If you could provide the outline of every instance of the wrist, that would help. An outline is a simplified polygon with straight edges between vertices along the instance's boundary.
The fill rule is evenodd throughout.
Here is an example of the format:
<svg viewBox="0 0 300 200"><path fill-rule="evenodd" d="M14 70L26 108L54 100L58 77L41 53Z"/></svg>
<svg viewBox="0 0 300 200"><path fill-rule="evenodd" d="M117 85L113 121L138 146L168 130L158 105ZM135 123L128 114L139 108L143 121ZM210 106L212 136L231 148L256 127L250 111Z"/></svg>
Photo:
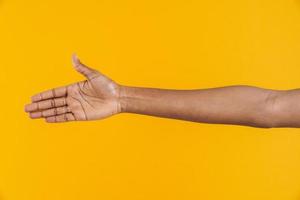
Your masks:
<svg viewBox="0 0 300 200"><path fill-rule="evenodd" d="M122 84L119 88L119 99L118 97L119 105L119 113L123 113L127 112L128 98L127 99L128 95L127 95L129 87L127 86L123 86Z"/></svg>

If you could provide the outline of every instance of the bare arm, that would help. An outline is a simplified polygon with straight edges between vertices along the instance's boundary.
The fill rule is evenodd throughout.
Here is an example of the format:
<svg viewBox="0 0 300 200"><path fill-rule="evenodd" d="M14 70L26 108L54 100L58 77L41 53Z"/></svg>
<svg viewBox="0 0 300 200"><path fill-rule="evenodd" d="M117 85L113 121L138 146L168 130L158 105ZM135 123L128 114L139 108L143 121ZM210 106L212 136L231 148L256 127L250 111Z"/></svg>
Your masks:
<svg viewBox="0 0 300 200"><path fill-rule="evenodd" d="M50 90L37 94L32 97L32 103L25 106L25 110L29 113L31 118L45 118L47 122L83 121L101 119L120 113L132 113L185 120L206 123L229 124L267 128L274 127L300 127L300 90L294 90L285 91L281 90L270 90L257 87L240 85L215 88L192 90L177 90L135 87L124 86L117 83L96 70L90 68L81 63L76 56L73 56L73 63L76 70L85 76L87 80Z"/></svg>
<svg viewBox="0 0 300 200"><path fill-rule="evenodd" d="M121 98L121 106L123 112L142 114L179 119L197 122L209 123L228 124L242 125L258 127L274 127L272 118L273 112L272 103L277 93L276 91L249 86L227 86L227 87L193 90L171 90L148 88L126 87L122 87Z"/></svg>
<svg viewBox="0 0 300 200"><path fill-rule="evenodd" d="M272 127L290 127L299 128L300 126L300 89L293 89L291 90L287 90L275 91L274 97L272 99L270 103L270 105L272 112Z"/></svg>

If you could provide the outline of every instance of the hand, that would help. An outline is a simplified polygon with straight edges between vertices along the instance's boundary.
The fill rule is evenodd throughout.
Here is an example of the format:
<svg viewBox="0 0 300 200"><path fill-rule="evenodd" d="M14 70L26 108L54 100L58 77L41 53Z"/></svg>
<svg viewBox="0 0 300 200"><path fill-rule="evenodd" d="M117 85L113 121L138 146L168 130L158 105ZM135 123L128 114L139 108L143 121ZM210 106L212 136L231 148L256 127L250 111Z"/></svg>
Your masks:
<svg viewBox="0 0 300 200"><path fill-rule="evenodd" d="M73 65L76 70L87 78L87 80L62 87L56 88L37 94L32 97L32 103L25 106L25 111L29 113L30 117L34 119L39 118L45 118L47 122L83 121L101 119L108 117L121 112L121 106L119 101L121 86L101 73L82 64L75 54L72 57Z"/></svg>

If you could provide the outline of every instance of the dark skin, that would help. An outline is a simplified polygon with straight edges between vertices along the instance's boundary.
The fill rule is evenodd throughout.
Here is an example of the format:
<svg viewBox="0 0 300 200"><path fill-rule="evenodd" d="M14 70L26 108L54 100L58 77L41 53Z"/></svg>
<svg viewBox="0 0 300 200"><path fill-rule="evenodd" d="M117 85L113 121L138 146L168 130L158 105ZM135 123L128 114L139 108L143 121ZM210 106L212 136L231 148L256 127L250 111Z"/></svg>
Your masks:
<svg viewBox="0 0 300 200"><path fill-rule="evenodd" d="M65 86L53 89L37 94L32 97L32 103L25 106L25 111L29 113L30 117L34 119L43 118L48 122L82 121L103 119L119 113L131 113L147 115L191 121L203 123L225 124L249 126L262 128L283 127L300 127L300 90L296 89L292 90L273 90L250 86L240 85L206 89L188 90L176 90L152 88L133 87L121 85L117 83L98 71L87 66L80 62L76 55L73 55L72 59L74 67L77 71L86 77L86 80Z"/></svg>
<svg viewBox="0 0 300 200"><path fill-rule="evenodd" d="M110 79L99 72L88 67L82 64L75 55L72 58L74 67L77 71L85 76L87 80L61 87L52 89L35 95L32 98L32 103L25 106L26 112L29 112L31 118L45 118L47 122L83 121L101 119L119 113L121 109L119 103L119 98L120 86Z"/></svg>

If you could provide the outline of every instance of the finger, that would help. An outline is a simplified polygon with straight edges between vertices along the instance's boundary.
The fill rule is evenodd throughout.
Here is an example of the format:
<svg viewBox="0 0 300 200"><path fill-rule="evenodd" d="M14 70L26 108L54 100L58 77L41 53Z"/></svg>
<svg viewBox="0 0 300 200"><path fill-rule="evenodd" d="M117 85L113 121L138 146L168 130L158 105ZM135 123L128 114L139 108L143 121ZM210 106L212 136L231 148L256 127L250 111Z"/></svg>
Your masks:
<svg viewBox="0 0 300 200"><path fill-rule="evenodd" d="M67 113L63 114L54 116L48 117L45 118L46 122L51 123L65 122L70 121L74 121L76 120L73 114L71 113Z"/></svg>
<svg viewBox="0 0 300 200"><path fill-rule="evenodd" d="M46 100L32 103L25 106L25 111L28 112L32 112L36 111L43 110L51 108L64 106L67 105L66 98L64 97L60 97L62 98L58 98Z"/></svg>
<svg viewBox="0 0 300 200"><path fill-rule="evenodd" d="M30 117L34 119L39 118L48 117L52 116L59 115L71 112L70 108L66 106L62 106L62 107L53 108L41 111L33 112L30 113Z"/></svg>
<svg viewBox="0 0 300 200"><path fill-rule="evenodd" d="M32 101L33 102L37 102L39 101L53 98L66 96L67 92L67 86L62 86L64 87L55 88L39 93L31 97Z"/></svg>
<svg viewBox="0 0 300 200"><path fill-rule="evenodd" d="M74 67L77 71L83 75L88 79L90 80L99 76L101 74L98 71L91 68L81 63L81 62L75 53L74 55L73 53L72 58L72 62Z"/></svg>

